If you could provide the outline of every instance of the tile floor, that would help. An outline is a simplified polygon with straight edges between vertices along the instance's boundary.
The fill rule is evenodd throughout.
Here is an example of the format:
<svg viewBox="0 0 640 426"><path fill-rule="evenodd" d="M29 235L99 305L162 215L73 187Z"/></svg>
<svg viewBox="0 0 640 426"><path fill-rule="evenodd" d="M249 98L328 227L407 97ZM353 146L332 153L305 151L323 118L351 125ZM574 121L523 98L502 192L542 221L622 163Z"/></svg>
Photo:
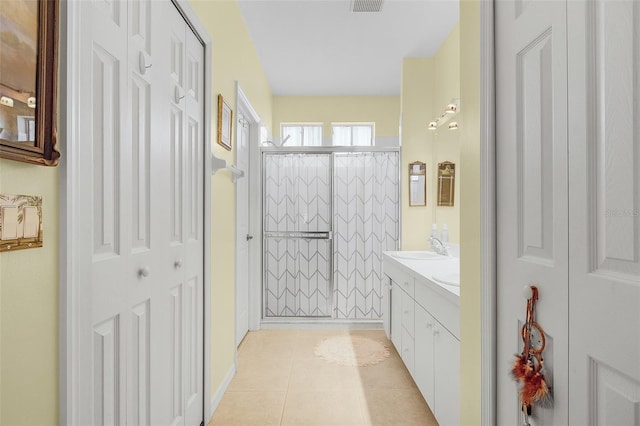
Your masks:
<svg viewBox="0 0 640 426"><path fill-rule="evenodd" d="M392 344L381 330L264 330L257 332L250 332L240 346L237 372L213 417L209 425L324 425L354 426L359 425L407 425L438 426L436 421ZM382 342L390 348L392 354L386 360L373 366L363 367L351 367L332 364L314 355L314 351L317 344L327 337L348 334L370 337Z"/></svg>

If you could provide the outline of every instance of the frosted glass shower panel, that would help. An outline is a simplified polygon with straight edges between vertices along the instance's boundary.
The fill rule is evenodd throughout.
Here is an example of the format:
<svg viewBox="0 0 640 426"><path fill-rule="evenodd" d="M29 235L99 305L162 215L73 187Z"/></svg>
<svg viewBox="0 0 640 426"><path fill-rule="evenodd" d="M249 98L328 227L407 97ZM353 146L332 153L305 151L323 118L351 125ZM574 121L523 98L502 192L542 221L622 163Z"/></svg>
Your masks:
<svg viewBox="0 0 640 426"><path fill-rule="evenodd" d="M329 239L277 238L269 238L265 240L267 247L266 266L266 303L265 316L270 317L327 317L331 315L331 292L330 287L331 265L331 245Z"/></svg>
<svg viewBox="0 0 640 426"><path fill-rule="evenodd" d="M342 319L380 319L382 314L382 251L397 250L399 221L398 212L399 157L397 152L368 152L366 153L336 153L334 159L334 259L335 317Z"/></svg>
<svg viewBox="0 0 640 426"><path fill-rule="evenodd" d="M265 154L264 162L265 172L265 231L308 232L329 232L331 228L331 154Z"/></svg>

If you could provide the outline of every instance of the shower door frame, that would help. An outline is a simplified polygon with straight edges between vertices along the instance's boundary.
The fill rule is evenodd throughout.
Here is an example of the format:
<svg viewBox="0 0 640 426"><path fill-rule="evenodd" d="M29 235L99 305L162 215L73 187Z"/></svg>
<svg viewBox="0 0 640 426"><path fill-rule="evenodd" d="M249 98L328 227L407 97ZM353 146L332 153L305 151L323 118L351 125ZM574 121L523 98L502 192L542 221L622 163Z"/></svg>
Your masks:
<svg viewBox="0 0 640 426"><path fill-rule="evenodd" d="M260 296L261 300L261 323L267 322L272 323L290 323L311 322L324 323L328 322L335 323L382 323L382 320L360 319L340 319L335 317L335 299L334 254L334 182L335 178L334 171L334 153L361 153L390 152L398 154L398 202L396 207L398 220L397 233L397 248L401 247L402 218L401 214L402 198L402 152L401 147L373 147L361 146L357 147L347 146L299 146L283 147L261 146L260 153L261 181L259 185L261 193L261 206L259 210L262 228L260 233L262 257L262 279ZM330 220L331 226L329 233L331 255L330 264L331 271L330 275L329 290L331 302L330 307L331 315L323 317L311 317L307 316L293 317L266 317L266 276L267 272L265 238L266 231L265 214L266 195L264 185L266 181L266 170L264 163L264 154L330 154L330 208L331 216Z"/></svg>

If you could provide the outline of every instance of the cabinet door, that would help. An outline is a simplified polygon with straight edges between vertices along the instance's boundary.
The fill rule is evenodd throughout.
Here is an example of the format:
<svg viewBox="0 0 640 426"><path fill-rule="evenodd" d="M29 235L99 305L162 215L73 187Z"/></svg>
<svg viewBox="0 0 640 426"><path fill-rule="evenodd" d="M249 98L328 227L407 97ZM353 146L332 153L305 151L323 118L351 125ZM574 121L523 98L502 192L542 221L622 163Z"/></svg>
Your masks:
<svg viewBox="0 0 640 426"><path fill-rule="evenodd" d="M385 275L382 281L382 309L381 307L382 315L383 325L387 338L391 340L391 319L390 315L391 289L391 281L389 277Z"/></svg>
<svg viewBox="0 0 640 426"><path fill-rule="evenodd" d="M435 320L427 311L416 304L415 318L414 375L414 380L430 408L434 411L434 328Z"/></svg>
<svg viewBox="0 0 640 426"><path fill-rule="evenodd" d="M402 346L401 357L408 371L411 373L412 377L415 377L414 364L414 340L412 336L408 333L406 329L402 328L402 340L401 342Z"/></svg>
<svg viewBox="0 0 640 426"><path fill-rule="evenodd" d="M460 382L459 371L460 349L459 341L440 324L436 323L434 331L435 349L435 381L435 402L434 413L440 425L455 425L459 424L459 401L460 397L459 380Z"/></svg>
<svg viewBox="0 0 640 426"><path fill-rule="evenodd" d="M402 318L402 301L403 293L399 285L395 282L391 280L391 316L390 314L391 322L391 339L397 351L401 354L402 350L401 342L402 328L401 322Z"/></svg>

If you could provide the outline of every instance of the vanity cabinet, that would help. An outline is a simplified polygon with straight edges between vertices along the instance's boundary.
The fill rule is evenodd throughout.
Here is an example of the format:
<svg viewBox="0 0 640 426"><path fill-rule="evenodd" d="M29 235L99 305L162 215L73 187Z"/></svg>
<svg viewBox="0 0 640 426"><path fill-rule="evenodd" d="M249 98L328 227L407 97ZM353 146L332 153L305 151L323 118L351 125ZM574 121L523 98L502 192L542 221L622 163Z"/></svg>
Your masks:
<svg viewBox="0 0 640 426"><path fill-rule="evenodd" d="M443 425L459 425L459 364L460 358L459 329L459 307L440 292L433 289L437 285L419 274L413 275L385 260L384 271L388 278L387 282L390 290L389 328L391 340L439 423Z"/></svg>

